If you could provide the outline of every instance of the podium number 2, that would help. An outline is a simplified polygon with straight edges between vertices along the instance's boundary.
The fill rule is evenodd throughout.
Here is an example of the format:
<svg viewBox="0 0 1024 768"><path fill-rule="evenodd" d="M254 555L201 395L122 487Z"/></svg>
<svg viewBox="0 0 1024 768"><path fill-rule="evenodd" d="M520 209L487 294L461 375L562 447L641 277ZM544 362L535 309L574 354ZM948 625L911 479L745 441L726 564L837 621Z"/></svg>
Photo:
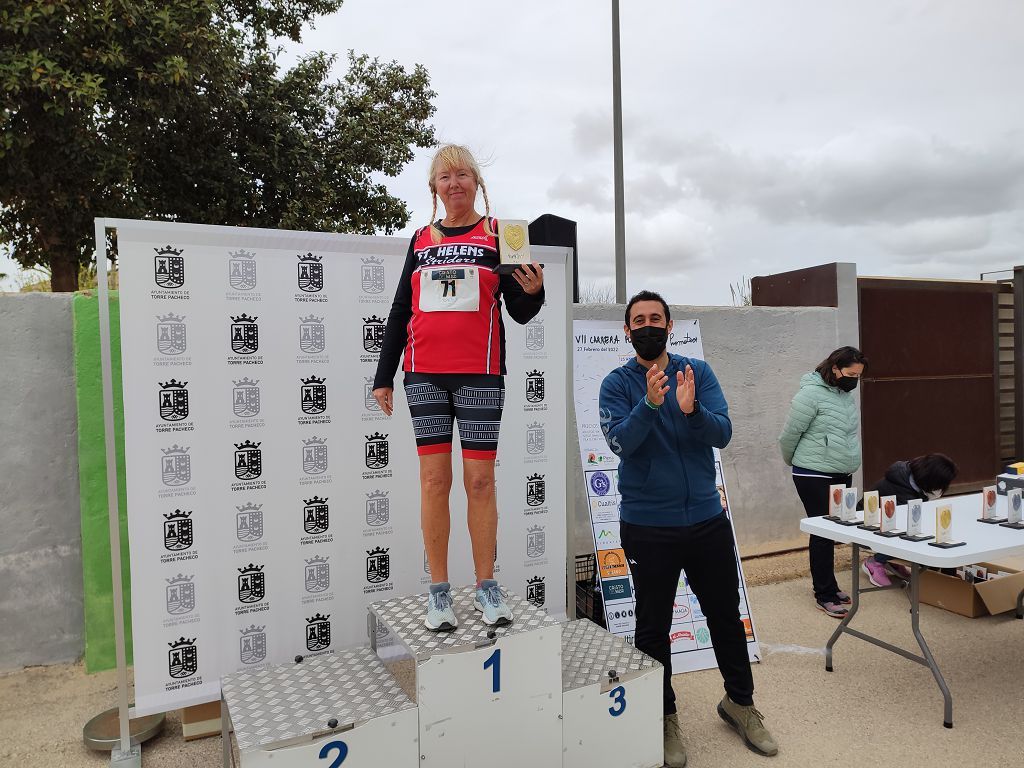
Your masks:
<svg viewBox="0 0 1024 768"><path fill-rule="evenodd" d="M622 685L613 689L609 692L609 696L616 705L609 708L609 712L613 717L617 717L623 713L626 709L627 703L625 697L625 690Z"/></svg>
<svg viewBox="0 0 1024 768"><path fill-rule="evenodd" d="M490 668L492 671L492 692L496 693L500 692L501 683L500 678L501 649L496 649L487 660L483 663L483 669L486 670Z"/></svg>
<svg viewBox="0 0 1024 768"><path fill-rule="evenodd" d="M328 768L338 768L346 759L348 752L348 747L343 741L332 741L323 746L319 753L319 758L323 760L327 759L333 750L337 750L337 756Z"/></svg>

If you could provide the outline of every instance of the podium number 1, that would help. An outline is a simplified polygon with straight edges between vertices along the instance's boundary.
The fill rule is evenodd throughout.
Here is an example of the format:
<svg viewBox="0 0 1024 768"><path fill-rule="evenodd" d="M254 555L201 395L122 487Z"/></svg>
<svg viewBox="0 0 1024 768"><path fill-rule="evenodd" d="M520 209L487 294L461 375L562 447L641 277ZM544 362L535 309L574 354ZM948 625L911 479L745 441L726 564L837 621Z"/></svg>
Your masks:
<svg viewBox="0 0 1024 768"><path fill-rule="evenodd" d="M492 669L492 692L496 693L500 692L501 681L500 680L501 649L496 649L487 660L483 663L483 669L487 670L488 668Z"/></svg>
<svg viewBox="0 0 1024 768"><path fill-rule="evenodd" d="M319 753L319 759L323 760L327 759L332 751L337 750L338 754L331 764L329 768L338 768L346 759L348 752L348 747L343 741L332 741L323 746Z"/></svg>
<svg viewBox="0 0 1024 768"><path fill-rule="evenodd" d="M613 689L609 692L609 696L616 705L609 708L609 712L613 717L617 717L623 713L626 709L627 703L625 697L625 690L622 685Z"/></svg>

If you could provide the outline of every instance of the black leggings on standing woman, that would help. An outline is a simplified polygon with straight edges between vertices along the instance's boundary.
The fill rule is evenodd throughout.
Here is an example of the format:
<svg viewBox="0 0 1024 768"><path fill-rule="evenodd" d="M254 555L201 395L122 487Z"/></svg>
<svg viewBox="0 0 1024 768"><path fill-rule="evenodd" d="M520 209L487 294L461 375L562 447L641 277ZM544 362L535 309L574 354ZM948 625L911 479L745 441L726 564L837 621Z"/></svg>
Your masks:
<svg viewBox="0 0 1024 768"><path fill-rule="evenodd" d="M793 467L793 480L808 517L825 516L829 509L829 486L835 484L852 485L852 475L830 473ZM810 567L815 599L824 602L838 602L839 587L835 578L834 565L834 541L810 534L809 551Z"/></svg>

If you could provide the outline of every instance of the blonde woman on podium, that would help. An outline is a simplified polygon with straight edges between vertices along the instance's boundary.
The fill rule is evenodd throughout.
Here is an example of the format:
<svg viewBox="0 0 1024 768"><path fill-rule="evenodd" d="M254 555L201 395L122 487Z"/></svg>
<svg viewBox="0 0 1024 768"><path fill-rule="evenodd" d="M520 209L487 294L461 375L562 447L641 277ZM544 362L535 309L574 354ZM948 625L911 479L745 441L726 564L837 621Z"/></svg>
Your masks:
<svg viewBox="0 0 1024 768"><path fill-rule="evenodd" d="M453 630L457 625L448 574L453 423L458 422L463 461L463 480L468 502L468 520L476 577L475 607L489 626L511 623L513 615L494 576L497 524L494 468L504 399L505 349L502 298L510 318L523 325L537 315L545 301L542 270L529 264L510 274L498 274L497 222L490 217L490 203L478 163L465 147L446 144L434 156L427 180L433 202L431 223L414 233L390 312L372 392L385 415L392 415L394 378L399 361L403 357L404 385L415 434L420 469L421 523L431 580L424 626L432 630ZM475 210L478 194L484 200L485 216ZM438 198L446 214L436 219Z"/></svg>

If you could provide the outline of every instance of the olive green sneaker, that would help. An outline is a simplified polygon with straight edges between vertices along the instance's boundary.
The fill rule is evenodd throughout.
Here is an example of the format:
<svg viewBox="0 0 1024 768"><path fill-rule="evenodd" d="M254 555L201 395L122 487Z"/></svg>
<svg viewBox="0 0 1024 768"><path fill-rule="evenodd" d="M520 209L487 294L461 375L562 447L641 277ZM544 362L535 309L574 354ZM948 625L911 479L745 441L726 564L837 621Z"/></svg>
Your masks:
<svg viewBox="0 0 1024 768"><path fill-rule="evenodd" d="M667 768L684 768L687 762L687 755L681 739L681 732L676 714L664 715L664 763Z"/></svg>
<svg viewBox="0 0 1024 768"><path fill-rule="evenodd" d="M763 724L764 717L753 705L742 706L735 703L726 695L717 706L717 711L721 718L733 727L741 736L749 749L766 756L775 756L778 752L778 745Z"/></svg>

